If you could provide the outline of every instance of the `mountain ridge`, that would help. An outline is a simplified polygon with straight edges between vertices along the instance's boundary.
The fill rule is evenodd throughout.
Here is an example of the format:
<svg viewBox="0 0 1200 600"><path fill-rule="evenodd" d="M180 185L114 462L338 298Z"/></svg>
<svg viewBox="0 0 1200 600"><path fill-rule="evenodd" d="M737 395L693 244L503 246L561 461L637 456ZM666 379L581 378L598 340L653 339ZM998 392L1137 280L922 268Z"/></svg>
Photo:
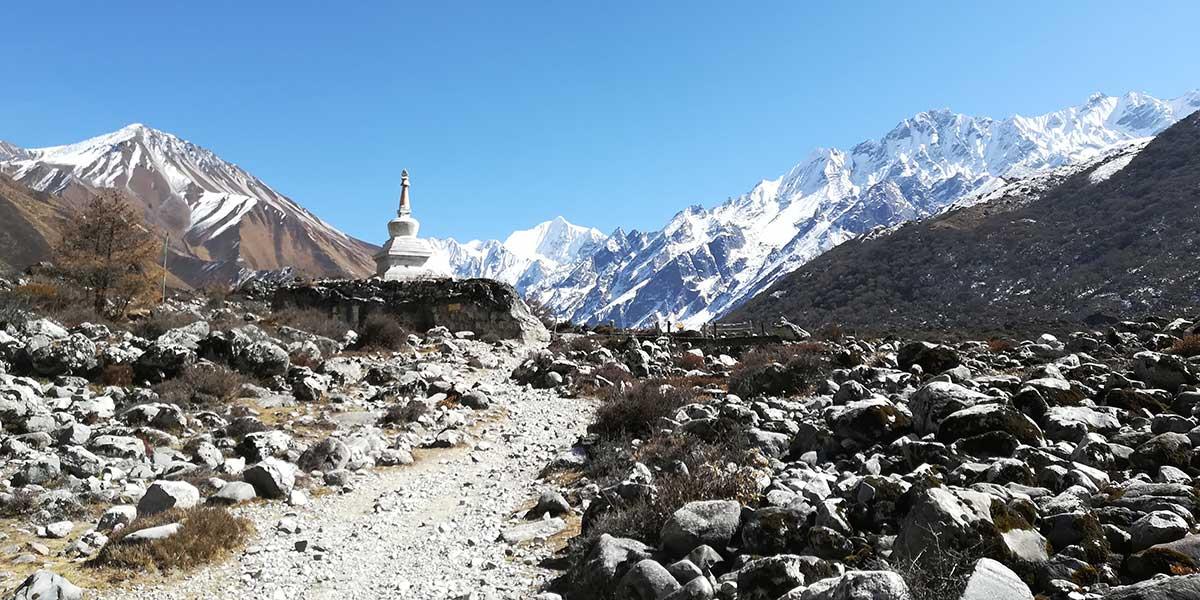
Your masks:
<svg viewBox="0 0 1200 600"><path fill-rule="evenodd" d="M376 247L344 234L237 165L224 160L211 151L168 133L135 122L118 130L71 144L25 149L6 143L0 151L0 170L30 188L62 199L64 206L76 206L100 188L113 188L126 192L148 221L168 234L174 258L168 265L190 284L198 286L236 279L243 271L280 269L291 266L312 276L361 276L373 273L370 256Z"/></svg>
<svg viewBox="0 0 1200 600"><path fill-rule="evenodd" d="M854 330L871 331L893 328L913 330L1018 331L1032 327L1069 329L1088 319L1127 318L1196 309L1200 300L1193 283L1200 275L1200 245L1193 233L1200 225L1200 113L1193 113L1133 152L1118 153L1074 173L1033 199L1012 192L984 203L957 208L930 219L908 223L888 233L844 244L794 271L729 315L728 319L774 320L782 316L809 328L834 323Z"/></svg>

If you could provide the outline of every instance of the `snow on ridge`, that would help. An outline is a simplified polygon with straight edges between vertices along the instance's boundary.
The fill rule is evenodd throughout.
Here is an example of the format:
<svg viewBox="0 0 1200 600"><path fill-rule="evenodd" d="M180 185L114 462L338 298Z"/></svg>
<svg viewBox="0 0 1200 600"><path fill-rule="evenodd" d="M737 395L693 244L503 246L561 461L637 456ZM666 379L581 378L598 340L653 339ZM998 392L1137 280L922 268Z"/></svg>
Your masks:
<svg viewBox="0 0 1200 600"><path fill-rule="evenodd" d="M848 150L819 148L777 180L759 180L748 193L710 207L694 207L679 212L658 232L651 233L645 246L617 258L611 239L599 261L586 256L571 268L560 269L529 290L561 317L594 324L614 319L627 326L649 326L666 318L687 323L720 316L817 255L851 238L935 214L963 199L984 201L1021 179L1063 168L1077 173L1081 165L1094 164L1127 145L1134 146L1200 107L1200 91L1167 102L1137 92L1118 97L1095 94L1085 104L1035 116L1016 116L1000 119L967 116L946 110L926 111L903 120L880 139L864 141Z"/></svg>

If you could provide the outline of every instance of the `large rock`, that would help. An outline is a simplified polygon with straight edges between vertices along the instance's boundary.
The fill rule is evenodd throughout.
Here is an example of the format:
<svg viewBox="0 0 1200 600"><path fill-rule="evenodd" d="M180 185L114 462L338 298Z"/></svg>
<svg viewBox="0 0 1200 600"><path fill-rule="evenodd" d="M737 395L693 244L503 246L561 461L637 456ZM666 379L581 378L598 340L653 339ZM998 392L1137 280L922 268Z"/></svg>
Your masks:
<svg viewBox="0 0 1200 600"><path fill-rule="evenodd" d="M263 340L257 340L242 344L235 341L235 348L231 362L237 370L259 377L270 377L286 374L291 361L286 350L271 341Z"/></svg>
<svg viewBox="0 0 1200 600"><path fill-rule="evenodd" d="M911 426L910 416L886 399L877 397L848 403L833 417L831 425L836 438L853 440L864 446L868 446L878 443L888 443L908 433Z"/></svg>
<svg viewBox="0 0 1200 600"><path fill-rule="evenodd" d="M941 547L971 548L978 545L981 540L979 530L991 525L991 496L975 491L958 488L933 487L920 491L915 490L911 507L901 523L900 530L895 542L895 550L900 557L915 558Z"/></svg>
<svg viewBox="0 0 1200 600"><path fill-rule="evenodd" d="M1133 369L1135 378L1146 383L1151 388L1160 388L1173 391L1184 385L1197 382L1196 375L1184 360L1174 355L1145 351L1134 355Z"/></svg>
<svg viewBox="0 0 1200 600"><path fill-rule="evenodd" d="M60 339L52 339L40 335L32 337L25 346L25 357L33 371L42 376L51 377L67 374L81 375L90 372L98 366L97 349L95 343L81 334L76 333Z"/></svg>
<svg viewBox="0 0 1200 600"><path fill-rule="evenodd" d="M1103 596L1103 600L1194 600L1200 597L1200 573L1174 577L1168 577L1144 581L1132 585L1110 588Z"/></svg>
<svg viewBox="0 0 1200 600"><path fill-rule="evenodd" d="M1033 446L1040 446L1044 444L1044 437L1040 428L1028 417L1010 406L999 404L981 404L954 412L945 418L940 425L937 432L937 440L945 444L962 439L992 432L1005 432L1021 442Z"/></svg>
<svg viewBox="0 0 1200 600"><path fill-rule="evenodd" d="M701 545L708 545L717 548L725 548L737 532L740 523L742 508L738 502L721 500L689 502L675 512L663 525L660 536L665 550L672 556L681 556Z"/></svg>
<svg viewBox="0 0 1200 600"><path fill-rule="evenodd" d="M989 397L983 394L975 392L955 383L936 381L926 385L910 396L908 403L912 416L914 430L921 435L936 433L941 422L949 415L960 410L988 401Z"/></svg>
<svg viewBox="0 0 1200 600"><path fill-rule="evenodd" d="M1016 573L998 561L988 558L982 558L976 562L960 600L1033 600L1034 596L1029 588Z"/></svg>
<svg viewBox="0 0 1200 600"><path fill-rule="evenodd" d="M666 568L654 560L644 559L633 566L620 581L617 590L619 597L634 600L661 600L680 589L680 585Z"/></svg>
<svg viewBox="0 0 1200 600"><path fill-rule="evenodd" d="M634 564L650 557L652 549L643 543L636 540L614 537L608 534L601 534L589 550L584 560L573 569L571 578L579 584L580 588L594 591L597 597L603 597L614 589L619 581Z"/></svg>
<svg viewBox="0 0 1200 600"><path fill-rule="evenodd" d="M305 471L332 471L344 468L350 460L351 456L350 448L340 440L331 436L322 441L309 447L301 456L298 462L298 466Z"/></svg>
<svg viewBox="0 0 1200 600"><path fill-rule="evenodd" d="M43 570L38 570L28 577L13 593L10 600L81 600L83 596L83 590L73 584L65 578L49 571Z"/></svg>
<svg viewBox="0 0 1200 600"><path fill-rule="evenodd" d="M243 473L243 480L252 485L259 496L267 498L287 498L295 484L296 467L288 462L273 458L266 458L260 462L247 468Z"/></svg>
<svg viewBox="0 0 1200 600"><path fill-rule="evenodd" d="M279 287L274 294L273 306L278 309L288 306L315 308L331 313L336 312L351 322L357 322L373 312L383 312L395 318L401 325L413 331L426 331L440 325L452 331L474 331L478 336L521 340L528 343L549 342L549 332L510 285L489 279L387 281L373 280L326 280L313 284L295 284Z"/></svg>
<svg viewBox="0 0 1200 600"><path fill-rule="evenodd" d="M857 600L861 599L880 600L910 600L911 596L906 584L899 574L889 571L850 571L838 577L820 580L814 583L799 596L799 600Z"/></svg>
<svg viewBox="0 0 1200 600"><path fill-rule="evenodd" d="M184 509L196 506L200 500L199 490L187 482L179 481L156 481L148 488L138 503L137 510L139 517L150 516L173 508Z"/></svg>
<svg viewBox="0 0 1200 600"><path fill-rule="evenodd" d="M801 567L802 557L789 554L782 554L749 561L738 573L737 578L738 600L775 600L792 590L807 583Z"/></svg>
<svg viewBox="0 0 1200 600"><path fill-rule="evenodd" d="M917 364L924 372L936 374L958 366L961 362L961 358L956 350L947 346L934 344L926 342L912 342L900 348L897 358L900 367L906 370Z"/></svg>
<svg viewBox="0 0 1200 600"><path fill-rule="evenodd" d="M1136 552L1158 544L1172 542L1182 538L1189 532L1189 526L1186 520L1177 513L1165 510L1160 510L1146 514L1133 523L1129 528L1130 540L1130 549Z"/></svg>

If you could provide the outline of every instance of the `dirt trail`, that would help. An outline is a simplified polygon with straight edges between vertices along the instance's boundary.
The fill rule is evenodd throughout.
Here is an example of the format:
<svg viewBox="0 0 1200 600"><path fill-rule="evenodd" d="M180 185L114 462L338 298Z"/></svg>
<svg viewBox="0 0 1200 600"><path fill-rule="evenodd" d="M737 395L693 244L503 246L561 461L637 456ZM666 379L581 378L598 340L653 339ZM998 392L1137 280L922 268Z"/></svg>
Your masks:
<svg viewBox="0 0 1200 600"><path fill-rule="evenodd" d="M535 479L545 464L568 447L586 427L592 407L587 400L560 398L547 391L523 389L508 382L504 368L484 374L483 384L491 386L496 417L481 425L469 447L423 453L415 465L377 470L355 481L352 492L315 498L307 506L294 508L276 502L249 507L242 513L255 521L260 532L247 548L230 561L163 584L103 592L100 597L120 599L223 599L236 597L278 599L388 598L423 599L526 599L553 573L536 566L550 551L541 543L513 546L497 540L503 531L526 522L514 516L544 489ZM301 530L296 534L280 531L277 525L290 514Z"/></svg>

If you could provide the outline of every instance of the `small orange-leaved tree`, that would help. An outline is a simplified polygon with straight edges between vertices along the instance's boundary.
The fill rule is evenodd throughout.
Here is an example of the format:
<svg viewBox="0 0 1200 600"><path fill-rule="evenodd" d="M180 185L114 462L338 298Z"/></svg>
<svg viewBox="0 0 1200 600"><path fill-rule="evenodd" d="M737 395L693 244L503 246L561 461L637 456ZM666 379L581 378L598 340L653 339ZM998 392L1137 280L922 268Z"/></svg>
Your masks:
<svg viewBox="0 0 1200 600"><path fill-rule="evenodd" d="M62 278L89 291L96 314L112 316L122 315L134 301L149 295L160 272L155 260L160 250L158 239L122 194L113 190L105 190L93 197L85 207L68 216L61 239L54 248L54 263Z"/></svg>

